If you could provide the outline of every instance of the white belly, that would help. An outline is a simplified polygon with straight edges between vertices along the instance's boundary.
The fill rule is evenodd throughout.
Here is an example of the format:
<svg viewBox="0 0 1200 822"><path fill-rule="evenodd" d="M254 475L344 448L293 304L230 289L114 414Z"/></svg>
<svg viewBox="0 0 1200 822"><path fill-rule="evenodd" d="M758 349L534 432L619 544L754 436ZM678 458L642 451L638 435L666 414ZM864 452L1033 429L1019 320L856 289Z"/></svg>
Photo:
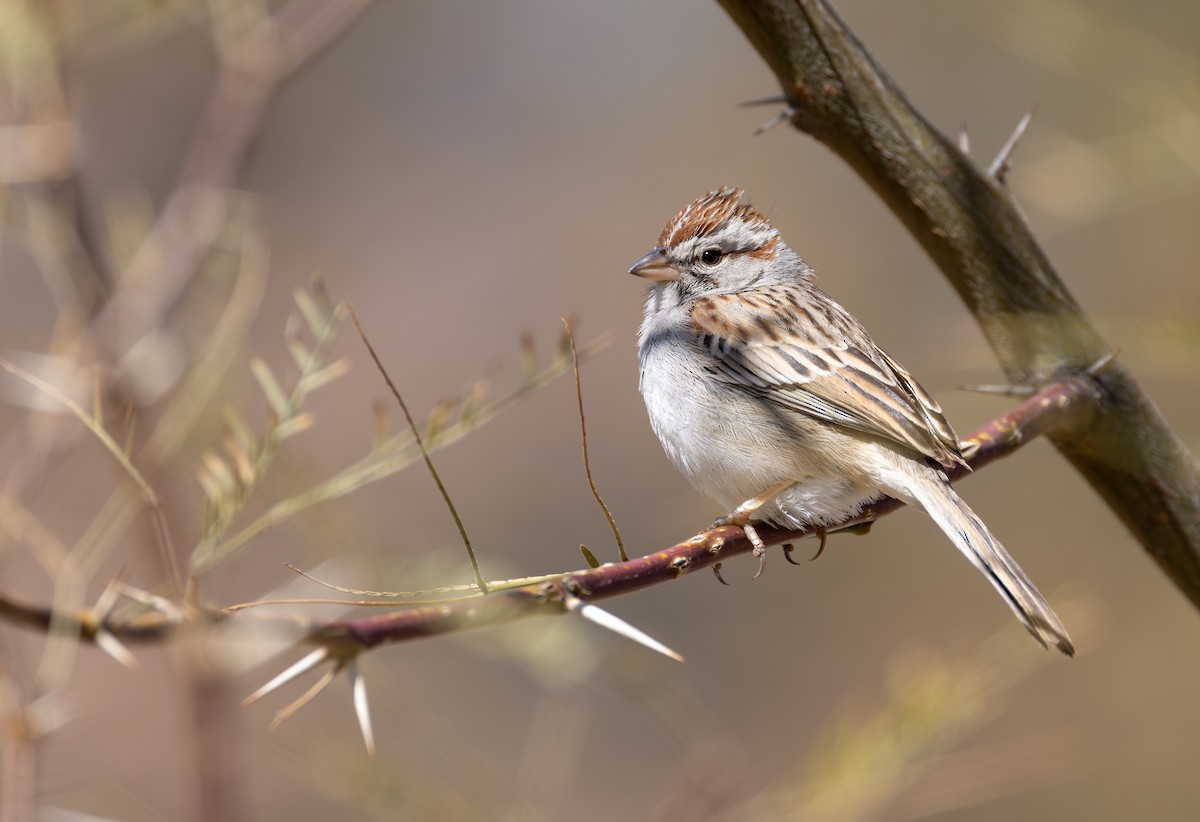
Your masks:
<svg viewBox="0 0 1200 822"><path fill-rule="evenodd" d="M747 500L789 481L793 483L757 512L754 519L796 528L838 523L881 494L865 473L831 463L826 454L845 450L853 438L822 425L814 431L782 421L762 407L758 399L724 385L703 369L704 361L698 357L677 355L678 348L657 346L642 352L641 388L652 427L671 461L693 486L731 511Z"/></svg>

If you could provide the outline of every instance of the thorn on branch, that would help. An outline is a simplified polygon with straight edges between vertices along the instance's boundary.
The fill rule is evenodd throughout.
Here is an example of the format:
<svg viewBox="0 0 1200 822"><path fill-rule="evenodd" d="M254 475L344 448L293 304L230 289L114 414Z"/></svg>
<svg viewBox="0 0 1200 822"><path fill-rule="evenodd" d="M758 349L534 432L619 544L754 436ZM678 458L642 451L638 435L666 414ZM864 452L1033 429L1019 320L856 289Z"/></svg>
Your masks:
<svg viewBox="0 0 1200 822"><path fill-rule="evenodd" d="M1090 376L1095 377L1117 358L1120 352L1119 349L1110 352L1096 361L1086 369L1086 373Z"/></svg>
<svg viewBox="0 0 1200 822"><path fill-rule="evenodd" d="M276 676L241 702L242 707L250 705L268 694L316 667L330 657L329 649L322 647L313 651Z"/></svg>
<svg viewBox="0 0 1200 822"><path fill-rule="evenodd" d="M989 168L987 173L999 184L1005 187L1007 175L1011 167L1010 161L1017 144L1035 115L1037 108L1035 103L1021 119Z"/></svg>
<svg viewBox="0 0 1200 822"><path fill-rule="evenodd" d="M788 105L777 115L759 126L753 131L751 136L756 137L790 119L796 113L796 109L792 106Z"/></svg>
<svg viewBox="0 0 1200 822"><path fill-rule="evenodd" d="M738 106L743 108L767 105L787 104L787 99L782 93L740 102Z"/></svg>
<svg viewBox="0 0 1200 822"><path fill-rule="evenodd" d="M352 660L345 665L351 686L354 707L360 730L369 756L373 758L376 752L375 739L371 722L366 690L365 679L360 673L356 660Z"/></svg>
<svg viewBox="0 0 1200 822"><path fill-rule="evenodd" d="M273 730L296 713L310 702L326 688L335 677L341 668L336 666L324 672L312 686L300 697L293 702L276 713L269 727Z"/></svg>
<svg viewBox="0 0 1200 822"><path fill-rule="evenodd" d="M585 603L577 597L568 595L564 601L566 609L594 623L679 662L685 661L682 656L662 643L618 617L593 605Z"/></svg>
<svg viewBox="0 0 1200 822"><path fill-rule="evenodd" d="M102 628L96 630L93 636L93 641L99 649L130 671L136 671L139 667L138 661L131 651L108 630Z"/></svg>

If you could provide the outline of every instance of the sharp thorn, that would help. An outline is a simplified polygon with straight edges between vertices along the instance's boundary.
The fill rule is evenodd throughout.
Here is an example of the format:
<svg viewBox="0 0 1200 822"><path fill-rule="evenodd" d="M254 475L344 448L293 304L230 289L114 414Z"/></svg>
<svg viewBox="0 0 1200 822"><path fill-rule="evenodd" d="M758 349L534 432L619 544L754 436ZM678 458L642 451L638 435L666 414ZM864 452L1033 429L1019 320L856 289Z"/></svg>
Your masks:
<svg viewBox="0 0 1200 822"><path fill-rule="evenodd" d="M153 609L176 622L182 621L182 612L176 604L166 598L132 586L126 583L119 583L119 589L125 596L148 607Z"/></svg>
<svg viewBox="0 0 1200 822"><path fill-rule="evenodd" d="M1036 104L1027 111L1018 123L1013 132L1000 151L988 169L988 175L1002 185L1005 185L1007 173L1010 169L1011 157L1017 144L1032 120L1037 108Z"/></svg>
<svg viewBox="0 0 1200 822"><path fill-rule="evenodd" d="M789 119L795 113L795 109L789 106L782 111L777 115L756 128L752 133L751 137L756 137L777 126Z"/></svg>
<svg viewBox="0 0 1200 822"><path fill-rule="evenodd" d="M241 704L243 707L249 705L278 688L315 667L329 657L329 651L325 648L318 648L307 655L279 674L252 694L243 700Z"/></svg>
<svg viewBox="0 0 1200 822"><path fill-rule="evenodd" d="M366 689L365 679L361 674L355 660L351 660L347 666L347 673L351 684L354 707L360 730L369 756L373 758L376 753L375 739L371 722Z"/></svg>
<svg viewBox="0 0 1200 822"><path fill-rule="evenodd" d="M116 638L113 634L106 630L100 629L95 632L93 636L94 643L98 648L129 670L133 671L138 669L139 663L130 650Z"/></svg>
<svg viewBox="0 0 1200 822"><path fill-rule="evenodd" d="M108 583L98 598L92 610L97 622L102 623L110 614L120 595L122 584L120 578L123 574L118 574L118 576Z"/></svg>
<svg viewBox="0 0 1200 822"><path fill-rule="evenodd" d="M679 662L685 661L682 656L662 643L618 617L593 605L585 603L576 597L569 596L565 602L567 609L596 624Z"/></svg>
<svg viewBox="0 0 1200 822"><path fill-rule="evenodd" d="M1119 349L1108 353L1095 362L1086 369L1086 373L1090 376L1095 376L1107 366L1116 359L1119 353Z"/></svg>
<svg viewBox="0 0 1200 822"><path fill-rule="evenodd" d="M738 106L744 108L764 105L783 104L787 104L787 99L783 94L778 94L739 102Z"/></svg>
<svg viewBox="0 0 1200 822"><path fill-rule="evenodd" d="M310 702L332 681L340 670L340 667L332 667L324 672L312 686L300 697L284 708L277 712L269 726L272 730L288 719Z"/></svg>

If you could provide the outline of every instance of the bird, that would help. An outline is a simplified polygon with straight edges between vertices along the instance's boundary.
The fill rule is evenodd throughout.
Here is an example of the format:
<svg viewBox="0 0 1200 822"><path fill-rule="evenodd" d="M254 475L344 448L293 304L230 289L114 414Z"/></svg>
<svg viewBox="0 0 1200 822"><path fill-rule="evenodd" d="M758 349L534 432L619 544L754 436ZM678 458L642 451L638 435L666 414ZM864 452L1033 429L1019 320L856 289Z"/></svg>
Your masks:
<svg viewBox="0 0 1200 822"><path fill-rule="evenodd" d="M765 215L743 199L743 189L723 187L690 202L667 223L654 247L628 270L650 283L638 337L639 385L653 430L671 462L697 490L719 502L729 512L714 523L741 525L763 563L765 547L755 531L756 523L823 533L864 511L873 502L887 495L924 511L991 584L1037 642L1073 657L1074 646L1063 624L1023 570L951 485L945 469L966 464L960 441L934 398L893 358L876 345L861 322L814 284L814 270L790 247Z"/></svg>

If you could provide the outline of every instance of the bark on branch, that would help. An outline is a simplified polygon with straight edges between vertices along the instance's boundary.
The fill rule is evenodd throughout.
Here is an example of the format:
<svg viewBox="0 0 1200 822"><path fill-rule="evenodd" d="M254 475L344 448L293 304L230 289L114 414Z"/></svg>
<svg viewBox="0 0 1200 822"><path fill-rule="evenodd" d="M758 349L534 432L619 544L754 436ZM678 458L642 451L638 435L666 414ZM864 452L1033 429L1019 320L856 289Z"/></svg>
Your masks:
<svg viewBox="0 0 1200 822"><path fill-rule="evenodd" d="M978 322L1013 384L1039 386L1066 373L1080 373L1110 355L1110 350L1057 275L1003 184L985 173L919 114L825 0L718 0L778 77L789 108L791 125L821 141L851 165L905 225L947 277ZM1129 371L1116 361L1097 372L1101 411L1089 422L1048 431L1050 440L1102 497L1193 604L1200 608L1200 465L1169 427Z"/></svg>

